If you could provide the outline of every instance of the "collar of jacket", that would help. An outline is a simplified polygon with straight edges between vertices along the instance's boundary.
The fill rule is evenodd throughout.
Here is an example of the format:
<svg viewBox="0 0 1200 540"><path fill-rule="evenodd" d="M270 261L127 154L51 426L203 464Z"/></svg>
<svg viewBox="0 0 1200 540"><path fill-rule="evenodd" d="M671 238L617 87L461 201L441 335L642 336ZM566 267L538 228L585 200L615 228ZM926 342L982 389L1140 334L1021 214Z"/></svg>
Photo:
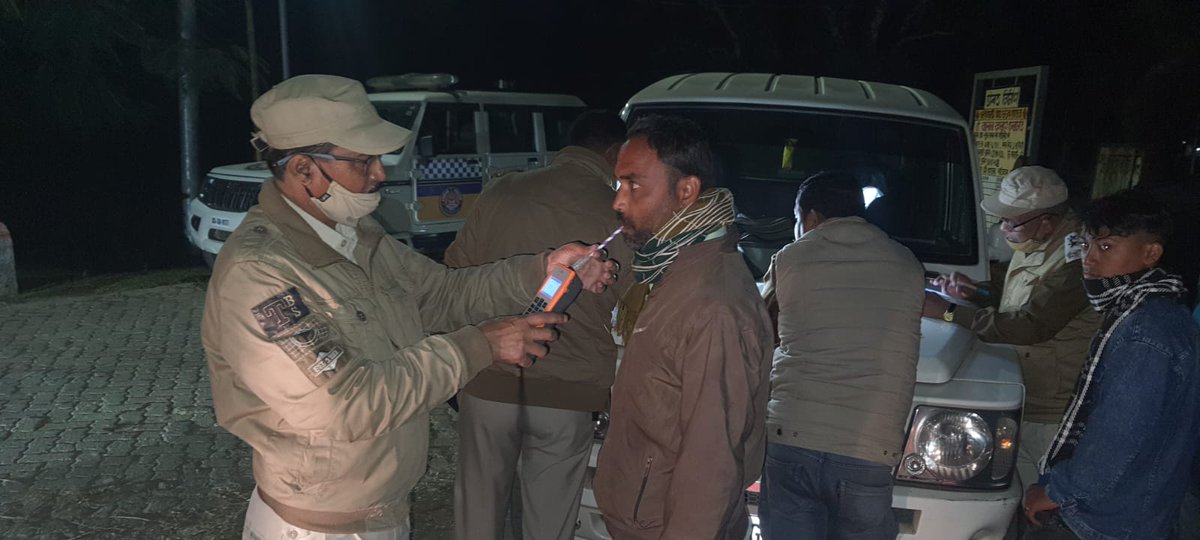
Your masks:
<svg viewBox="0 0 1200 540"><path fill-rule="evenodd" d="M610 188L615 185L614 169L612 165L599 154L589 149L578 146L568 146L561 149L552 160L552 164L573 164L584 168L604 179Z"/></svg>
<svg viewBox="0 0 1200 540"><path fill-rule="evenodd" d="M711 257L724 252L735 252L740 234L734 225L730 224L725 227L723 235L691 245L680 248L678 257L671 265L663 276L663 280L668 280L672 269L681 269L699 263L708 265L711 261Z"/></svg>
<svg viewBox="0 0 1200 540"><path fill-rule="evenodd" d="M266 217L282 231L283 235L294 244L298 253L303 260L315 267L323 267L346 259L322 240L310 226L284 201L282 193L275 184L276 180L269 178L263 182L258 201ZM383 235L382 229L370 216L360 219L356 228L360 244L367 247L372 256Z"/></svg>

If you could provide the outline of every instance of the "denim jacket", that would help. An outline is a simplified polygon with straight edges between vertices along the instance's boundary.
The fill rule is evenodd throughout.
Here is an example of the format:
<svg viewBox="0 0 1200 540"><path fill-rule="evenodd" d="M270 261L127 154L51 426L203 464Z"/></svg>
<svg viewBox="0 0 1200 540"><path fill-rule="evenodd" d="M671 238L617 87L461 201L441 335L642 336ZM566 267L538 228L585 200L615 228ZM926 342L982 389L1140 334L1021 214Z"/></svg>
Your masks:
<svg viewBox="0 0 1200 540"><path fill-rule="evenodd" d="M1053 466L1040 478L1049 498L1060 505L1062 519L1075 533L1085 540L1100 539L1167 538L1176 522L1180 502L1188 487L1194 450L1200 439L1200 331L1185 308L1166 296L1148 298L1116 328L1099 360L1089 394L1096 396L1085 429L1071 457Z"/></svg>

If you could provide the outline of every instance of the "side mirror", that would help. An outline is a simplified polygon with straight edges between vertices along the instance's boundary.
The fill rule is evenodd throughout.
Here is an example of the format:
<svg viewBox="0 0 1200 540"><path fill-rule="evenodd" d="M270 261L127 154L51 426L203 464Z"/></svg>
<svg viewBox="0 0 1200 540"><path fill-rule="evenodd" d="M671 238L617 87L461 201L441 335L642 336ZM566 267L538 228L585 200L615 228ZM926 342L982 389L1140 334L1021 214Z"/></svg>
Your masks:
<svg viewBox="0 0 1200 540"><path fill-rule="evenodd" d="M418 138L417 143L417 155L423 159L428 159L434 155L433 139L432 135L423 135Z"/></svg>

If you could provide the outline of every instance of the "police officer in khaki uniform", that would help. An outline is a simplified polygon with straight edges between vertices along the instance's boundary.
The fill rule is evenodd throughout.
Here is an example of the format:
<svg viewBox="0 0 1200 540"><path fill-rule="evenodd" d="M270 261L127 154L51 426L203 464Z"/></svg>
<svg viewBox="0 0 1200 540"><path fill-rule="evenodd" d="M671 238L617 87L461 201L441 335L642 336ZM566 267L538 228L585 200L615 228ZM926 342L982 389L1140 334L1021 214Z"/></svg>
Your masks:
<svg viewBox="0 0 1200 540"><path fill-rule="evenodd" d="M1001 287L978 284L958 272L940 279L943 294L984 304L991 300L997 304L980 310L961 306L954 310L946 300L930 293L926 298L924 315L948 320L971 328L982 341L1015 345L1027 393L1020 430L1017 471L1025 487L1038 481L1037 464L1057 431L1058 424L1071 397L1080 366L1086 358L1091 337L1099 327L1099 316L1089 305L1081 277L1080 250L1066 239L1080 229L1079 218L1067 207L1068 193L1065 183L1053 170L1037 166L1015 168L1002 181L998 191L981 201L982 210L1000 218L1000 228L1014 253Z"/></svg>
<svg viewBox="0 0 1200 540"><path fill-rule="evenodd" d="M250 111L274 178L264 182L258 202L223 248L210 280L202 327L218 423L253 448L253 472L257 483L245 519L243 538L332 538L407 539L409 535L409 492L426 468L429 411L449 398L478 372L494 362L524 366L544 354L557 333L549 326L566 322L565 315L543 314L487 319L523 311L552 263L568 265L582 257L603 256L581 243L538 255L510 258L491 265L450 271L391 238L370 215L380 201L376 190L385 176L378 156L401 148L411 133L380 118L357 81L325 75L305 75L286 80L257 99ZM613 263L592 260L580 272L587 289L600 293L615 280Z"/></svg>

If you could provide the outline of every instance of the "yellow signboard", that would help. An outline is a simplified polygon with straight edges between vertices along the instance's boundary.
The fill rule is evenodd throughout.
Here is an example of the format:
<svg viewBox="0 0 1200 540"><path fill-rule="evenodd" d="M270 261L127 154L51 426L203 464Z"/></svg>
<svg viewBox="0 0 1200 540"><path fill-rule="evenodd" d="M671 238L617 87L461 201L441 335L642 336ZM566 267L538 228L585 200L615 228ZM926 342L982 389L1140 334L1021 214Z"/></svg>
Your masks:
<svg viewBox="0 0 1200 540"><path fill-rule="evenodd" d="M985 108L976 111L975 117L974 134L980 165L980 174L989 177L1004 177L1013 169L1016 162L1024 153L1028 123L1028 107L1008 107L1006 108Z"/></svg>

